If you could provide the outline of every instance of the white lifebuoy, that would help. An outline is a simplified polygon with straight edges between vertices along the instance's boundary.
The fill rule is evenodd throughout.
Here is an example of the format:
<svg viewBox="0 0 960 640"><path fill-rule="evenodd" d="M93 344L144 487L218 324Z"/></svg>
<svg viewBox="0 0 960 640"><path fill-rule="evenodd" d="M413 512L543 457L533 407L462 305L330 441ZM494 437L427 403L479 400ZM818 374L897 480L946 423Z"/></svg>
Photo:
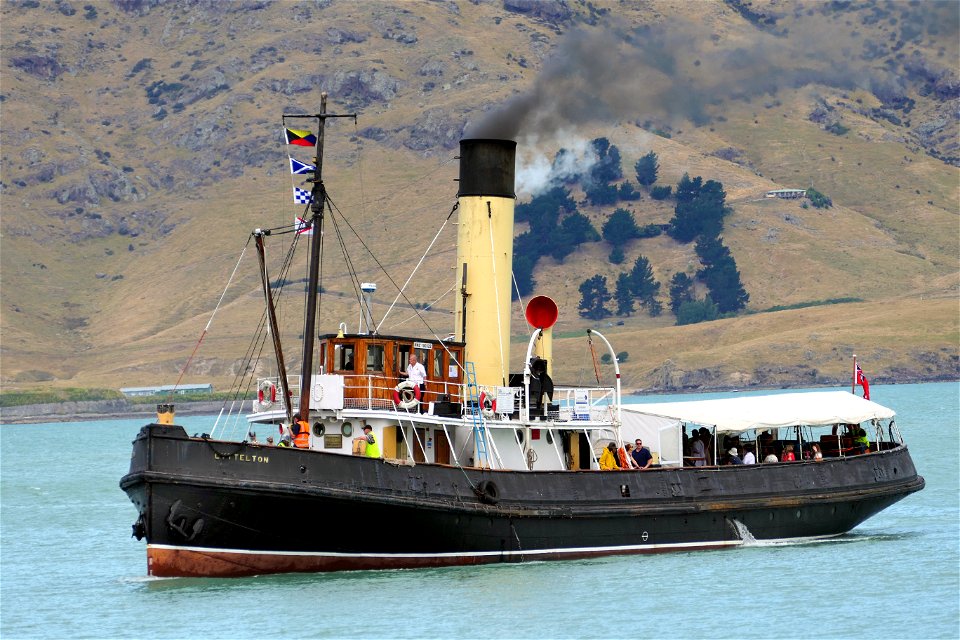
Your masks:
<svg viewBox="0 0 960 640"><path fill-rule="evenodd" d="M421 391L420 386L407 380L397 385L394 391L394 403L399 407L403 409L410 409L415 407L419 404L421 397Z"/></svg>
<svg viewBox="0 0 960 640"><path fill-rule="evenodd" d="M483 413L484 417L491 418L496 414L496 399L491 395L487 395L487 392L482 392L479 401L482 414Z"/></svg>
<svg viewBox="0 0 960 640"><path fill-rule="evenodd" d="M258 399L259 405L262 410L271 408L276 401L276 386L268 380L263 380L258 389Z"/></svg>

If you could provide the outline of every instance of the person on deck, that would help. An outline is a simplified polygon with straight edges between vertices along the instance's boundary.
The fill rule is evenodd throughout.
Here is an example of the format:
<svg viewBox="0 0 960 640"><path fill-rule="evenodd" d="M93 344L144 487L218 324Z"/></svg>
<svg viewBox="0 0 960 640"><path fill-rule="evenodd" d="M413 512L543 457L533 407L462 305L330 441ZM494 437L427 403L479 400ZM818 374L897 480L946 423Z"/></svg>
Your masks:
<svg viewBox="0 0 960 640"><path fill-rule="evenodd" d="M631 453L632 445L628 443L617 449L617 456L618 466L622 469L626 470L634 467Z"/></svg>
<svg viewBox="0 0 960 640"><path fill-rule="evenodd" d="M706 450L702 434L698 433L697 437L694 438L691 447L691 456L694 461L694 466L699 467L706 466Z"/></svg>
<svg viewBox="0 0 960 640"><path fill-rule="evenodd" d="M854 425L852 429L854 454L863 454L867 452L869 447L869 441L865 430L858 425Z"/></svg>
<svg viewBox="0 0 960 640"><path fill-rule="evenodd" d="M793 445L789 444L784 447L784 450L782 456L781 461L785 462L794 461L796 460Z"/></svg>
<svg viewBox="0 0 960 640"><path fill-rule="evenodd" d="M811 445L812 460L817 461L823 461L823 455L819 445L815 443Z"/></svg>
<svg viewBox="0 0 960 640"><path fill-rule="evenodd" d="M743 460L739 457L737 448L733 447L728 450L729 464L736 465L742 465L744 464Z"/></svg>
<svg viewBox="0 0 960 640"><path fill-rule="evenodd" d="M619 470L619 467L617 463L617 446L612 442L605 448L604 448L599 461L600 469L603 470Z"/></svg>
<svg viewBox="0 0 960 640"><path fill-rule="evenodd" d="M774 453L770 453L764 458L763 462L766 463L775 463L779 462L778 458L777 457Z"/></svg>
<svg viewBox="0 0 960 640"><path fill-rule="evenodd" d="M749 444L744 445L745 451L743 458L743 465L752 465L756 463L756 458L753 452L753 445Z"/></svg>
<svg viewBox="0 0 960 640"><path fill-rule="evenodd" d="M649 449L643 445L642 440L638 438L635 441L635 447L632 456L634 461L639 469L642 470L649 469L652 463L652 455Z"/></svg>
<svg viewBox="0 0 960 640"><path fill-rule="evenodd" d="M378 443L373 433L372 427L368 425L364 425L363 429L364 433L364 439L366 443L364 454L366 457L375 458L380 458L380 451Z"/></svg>
<svg viewBox="0 0 960 640"><path fill-rule="evenodd" d="M420 388L420 397L425 399L426 387L425 382L426 376L426 372L423 364L419 363L415 353L411 353L409 357L409 363L406 368L406 372L399 375L404 376L412 383Z"/></svg>
<svg viewBox="0 0 960 640"><path fill-rule="evenodd" d="M295 447L304 449L309 448L309 438L310 430L309 423L301 418L299 413L293 415L293 419L291 425L291 430L294 435L294 445Z"/></svg>

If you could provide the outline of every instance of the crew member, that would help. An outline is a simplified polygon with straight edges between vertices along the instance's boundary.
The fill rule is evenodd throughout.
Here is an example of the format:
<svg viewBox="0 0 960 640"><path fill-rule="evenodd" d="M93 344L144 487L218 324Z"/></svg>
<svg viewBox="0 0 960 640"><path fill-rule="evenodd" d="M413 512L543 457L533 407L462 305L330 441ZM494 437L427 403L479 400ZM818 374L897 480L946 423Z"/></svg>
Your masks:
<svg viewBox="0 0 960 640"><path fill-rule="evenodd" d="M308 449L309 447L309 438L310 430L308 422L304 420L301 420L300 414L294 414L291 429L294 434L294 447Z"/></svg>
<svg viewBox="0 0 960 640"><path fill-rule="evenodd" d="M381 455L379 445L373 433L372 427L368 425L364 425L363 430L366 443L364 454L366 457L375 458L380 458Z"/></svg>

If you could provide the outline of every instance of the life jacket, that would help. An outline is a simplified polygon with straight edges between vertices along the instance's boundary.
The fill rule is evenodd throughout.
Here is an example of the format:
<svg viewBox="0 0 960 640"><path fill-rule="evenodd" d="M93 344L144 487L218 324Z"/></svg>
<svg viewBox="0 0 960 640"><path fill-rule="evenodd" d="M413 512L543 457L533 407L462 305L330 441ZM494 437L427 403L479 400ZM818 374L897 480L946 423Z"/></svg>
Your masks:
<svg viewBox="0 0 960 640"><path fill-rule="evenodd" d="M380 450L379 445L372 431L369 436L373 437L374 441L373 444L367 441L365 449L365 456L372 458L380 458Z"/></svg>
<svg viewBox="0 0 960 640"><path fill-rule="evenodd" d="M624 448L622 447L618 449L618 464L621 469L627 469L628 467L627 459L627 455Z"/></svg>
<svg viewBox="0 0 960 640"><path fill-rule="evenodd" d="M861 428L858 433L854 439L854 443L864 448L864 452L869 446L869 440L865 431Z"/></svg>
<svg viewBox="0 0 960 640"><path fill-rule="evenodd" d="M305 421L300 420L297 424L300 426L300 430L294 439L294 445L298 448L309 448L309 437L310 431L309 424Z"/></svg>

